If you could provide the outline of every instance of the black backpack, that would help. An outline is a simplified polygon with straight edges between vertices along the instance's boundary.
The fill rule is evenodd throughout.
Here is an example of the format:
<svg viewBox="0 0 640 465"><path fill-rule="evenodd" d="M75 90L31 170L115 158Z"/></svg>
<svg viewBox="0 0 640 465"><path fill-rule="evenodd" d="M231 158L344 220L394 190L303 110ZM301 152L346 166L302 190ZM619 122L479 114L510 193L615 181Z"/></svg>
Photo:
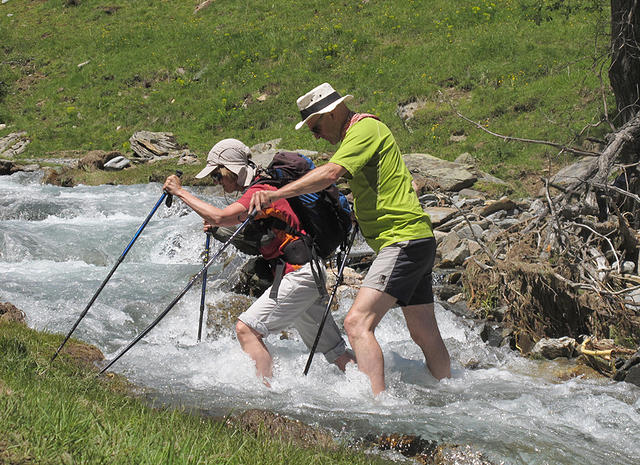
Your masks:
<svg viewBox="0 0 640 465"><path fill-rule="evenodd" d="M351 217L351 208L345 196L344 196L334 184L316 193L306 194L287 199L294 212L298 217L304 230L313 240L318 255L325 259L331 256L338 247L346 243L352 226ZM310 158L296 152L281 151L276 153L272 161L254 184L265 183L279 188L301 177L316 166Z"/></svg>

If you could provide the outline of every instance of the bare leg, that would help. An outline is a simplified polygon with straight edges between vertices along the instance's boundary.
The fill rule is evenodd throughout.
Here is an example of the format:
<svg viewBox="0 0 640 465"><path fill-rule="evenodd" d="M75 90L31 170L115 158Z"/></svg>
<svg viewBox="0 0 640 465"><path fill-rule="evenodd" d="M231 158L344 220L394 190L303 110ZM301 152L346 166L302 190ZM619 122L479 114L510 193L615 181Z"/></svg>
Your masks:
<svg viewBox="0 0 640 465"><path fill-rule="evenodd" d="M352 306L347 315L344 322L344 327L356 356L358 368L369 377L374 396L385 390L384 367L384 361L382 351L374 335L375 329L384 315L396 302L396 298L378 290L366 287L361 287Z"/></svg>
<svg viewBox="0 0 640 465"><path fill-rule="evenodd" d="M238 321L236 325L236 333L242 349L253 359L256 365L256 374L264 380L272 377L272 358L264 343L261 335L256 331L241 321Z"/></svg>
<svg viewBox="0 0 640 465"><path fill-rule="evenodd" d="M434 312L434 303L409 306L402 308L405 319L412 338L421 349L424 355L427 366L432 375L438 379L451 378L450 359L448 351L442 339L437 323Z"/></svg>

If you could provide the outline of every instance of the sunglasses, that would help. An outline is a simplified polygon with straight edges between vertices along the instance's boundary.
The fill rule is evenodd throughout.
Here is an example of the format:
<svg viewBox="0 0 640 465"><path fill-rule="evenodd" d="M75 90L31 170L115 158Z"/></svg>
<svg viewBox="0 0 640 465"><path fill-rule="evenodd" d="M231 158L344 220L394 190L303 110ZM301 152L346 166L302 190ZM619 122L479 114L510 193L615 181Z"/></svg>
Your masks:
<svg viewBox="0 0 640 465"><path fill-rule="evenodd" d="M211 174L210 176L214 179L215 182L220 183L222 180L222 175L219 169L215 169Z"/></svg>

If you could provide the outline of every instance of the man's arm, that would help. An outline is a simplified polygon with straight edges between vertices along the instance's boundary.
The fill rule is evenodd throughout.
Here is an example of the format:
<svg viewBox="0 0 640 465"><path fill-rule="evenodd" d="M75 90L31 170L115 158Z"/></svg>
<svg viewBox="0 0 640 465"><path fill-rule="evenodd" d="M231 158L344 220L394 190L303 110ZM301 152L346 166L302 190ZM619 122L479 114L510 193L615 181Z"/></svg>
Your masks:
<svg viewBox="0 0 640 465"><path fill-rule="evenodd" d="M247 216L247 210L240 202L235 202L223 209L215 207L200 199L184 189L181 185L180 180L177 176L173 175L168 177L162 189L168 193L178 197L191 208L209 224L213 226L231 226L242 222Z"/></svg>
<svg viewBox="0 0 640 465"><path fill-rule="evenodd" d="M334 183L347 172L345 168L337 164L329 162L324 165L312 170L297 180L290 183L275 191L264 190L256 192L253 194L249 208L250 211L257 210L261 210L277 200L289 198L308 193L318 192Z"/></svg>

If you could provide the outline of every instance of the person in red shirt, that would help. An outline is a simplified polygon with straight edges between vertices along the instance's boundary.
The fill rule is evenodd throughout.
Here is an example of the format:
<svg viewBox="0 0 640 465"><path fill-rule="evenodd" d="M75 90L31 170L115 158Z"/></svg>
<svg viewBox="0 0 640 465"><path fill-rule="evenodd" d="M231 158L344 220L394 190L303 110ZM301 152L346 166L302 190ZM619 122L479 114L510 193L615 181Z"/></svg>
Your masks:
<svg viewBox="0 0 640 465"><path fill-rule="evenodd" d="M236 324L236 333L242 348L255 362L257 375L267 383L273 375L273 360L264 341L266 336L292 327L296 328L307 347L312 346L325 310L303 240L293 231L301 231L300 221L286 200L280 199L258 214L255 220L246 227L265 232L257 243L262 256L272 263L282 265L274 267L278 274L274 276L274 284L263 293L239 318ZM226 193L244 191L241 197L235 202L223 209L213 206L193 195L182 187L180 179L174 175L167 177L163 187L166 192L179 198L204 219L205 230L218 226L233 226L243 222L248 216L251 199L254 193L263 190L275 190L275 187L265 184L251 184L258 179L257 168L250 159L250 149L237 139L224 139L213 146L208 155L207 165L195 178L210 176L221 185ZM324 354L326 359L344 371L347 363L355 361L352 351L348 349L333 318L329 314L316 350ZM320 273L325 274L324 266L320 263Z"/></svg>

